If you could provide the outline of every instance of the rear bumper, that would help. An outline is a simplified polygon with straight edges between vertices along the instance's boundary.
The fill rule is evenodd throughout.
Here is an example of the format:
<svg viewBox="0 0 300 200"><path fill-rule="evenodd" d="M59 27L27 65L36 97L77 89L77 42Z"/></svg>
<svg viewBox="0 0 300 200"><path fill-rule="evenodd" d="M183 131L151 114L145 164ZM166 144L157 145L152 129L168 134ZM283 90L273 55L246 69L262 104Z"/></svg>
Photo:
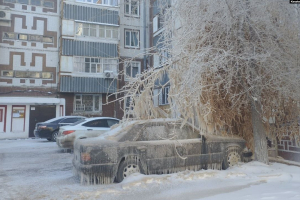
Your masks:
<svg viewBox="0 0 300 200"><path fill-rule="evenodd" d="M117 171L117 169L118 165L114 163L103 164L85 165L75 161L75 159L72 160L75 172L75 174L79 175L82 184L86 184L84 183L90 184L94 183L99 184L109 184L114 182Z"/></svg>
<svg viewBox="0 0 300 200"><path fill-rule="evenodd" d="M63 136L59 136L56 140L57 145L61 148L68 149L72 149L74 148L74 144L75 136L73 137Z"/></svg>
<svg viewBox="0 0 300 200"><path fill-rule="evenodd" d="M40 138L47 138L47 139L52 137L52 133L50 131L46 130L34 130L34 133L35 137Z"/></svg>

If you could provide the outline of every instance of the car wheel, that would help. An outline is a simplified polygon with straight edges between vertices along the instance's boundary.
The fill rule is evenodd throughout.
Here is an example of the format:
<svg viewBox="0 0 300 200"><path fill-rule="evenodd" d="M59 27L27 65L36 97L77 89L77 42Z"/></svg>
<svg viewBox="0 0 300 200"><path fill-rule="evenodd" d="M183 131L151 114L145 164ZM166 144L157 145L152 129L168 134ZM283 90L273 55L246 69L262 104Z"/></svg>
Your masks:
<svg viewBox="0 0 300 200"><path fill-rule="evenodd" d="M52 134L52 136L51 140L54 142L56 142L56 139L58 135L58 131L54 131Z"/></svg>
<svg viewBox="0 0 300 200"><path fill-rule="evenodd" d="M226 168L239 164L237 163L242 161L241 160L240 148L236 147L230 147L232 148L228 148L225 154L225 157L223 161L222 166L223 169L228 169Z"/></svg>
<svg viewBox="0 0 300 200"><path fill-rule="evenodd" d="M141 171L140 162L136 159L129 159L122 161L119 166L117 173L116 180L118 183L123 181L123 179L129 176L134 173L140 173Z"/></svg>

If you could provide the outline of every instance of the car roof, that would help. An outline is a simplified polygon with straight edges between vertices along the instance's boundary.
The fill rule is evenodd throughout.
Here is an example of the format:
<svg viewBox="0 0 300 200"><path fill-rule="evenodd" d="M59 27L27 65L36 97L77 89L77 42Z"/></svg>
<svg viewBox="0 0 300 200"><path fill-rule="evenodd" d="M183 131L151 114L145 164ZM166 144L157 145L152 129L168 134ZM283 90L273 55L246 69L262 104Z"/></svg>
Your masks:
<svg viewBox="0 0 300 200"><path fill-rule="evenodd" d="M71 118L87 118L83 116L61 116L59 117L53 118L46 121L44 122L52 122L60 119Z"/></svg>
<svg viewBox="0 0 300 200"><path fill-rule="evenodd" d="M119 119L110 117L90 117L92 118L87 118L86 117L85 122L99 119L111 119L121 121Z"/></svg>

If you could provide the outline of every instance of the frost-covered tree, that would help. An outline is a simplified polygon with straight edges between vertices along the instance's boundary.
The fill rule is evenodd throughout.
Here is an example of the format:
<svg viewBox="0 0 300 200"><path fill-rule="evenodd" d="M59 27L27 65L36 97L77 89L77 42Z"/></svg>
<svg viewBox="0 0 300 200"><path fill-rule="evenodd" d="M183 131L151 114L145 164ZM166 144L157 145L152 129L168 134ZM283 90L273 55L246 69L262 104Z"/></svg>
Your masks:
<svg viewBox="0 0 300 200"><path fill-rule="evenodd" d="M161 56L168 52L168 56L160 69L150 69L133 81L129 82L124 89L127 95L133 97L134 117L143 119L159 117L159 110L153 106L152 98L155 81L165 73L169 75L170 90L169 94L170 110L183 119L182 123L189 122L198 127L203 134L213 134L218 133L239 135L245 138L254 152L255 160L268 163L266 136L275 132L280 139L282 124L290 123L290 132L296 135L300 132L291 129L292 125L298 115L300 95L300 57L299 43L300 39L299 7L290 4L285 0L218 0L214 1L206 0L173 1L171 7L166 6L168 1L161 0L163 10L164 24L158 52L164 52ZM274 121L275 125L270 126Z"/></svg>

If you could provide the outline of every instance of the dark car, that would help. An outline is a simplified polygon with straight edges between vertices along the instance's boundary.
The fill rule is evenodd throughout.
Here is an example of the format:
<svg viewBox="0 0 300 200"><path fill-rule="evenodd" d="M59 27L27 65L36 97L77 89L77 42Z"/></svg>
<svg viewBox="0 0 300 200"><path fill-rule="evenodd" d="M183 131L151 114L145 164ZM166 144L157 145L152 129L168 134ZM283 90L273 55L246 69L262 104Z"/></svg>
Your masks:
<svg viewBox="0 0 300 200"><path fill-rule="evenodd" d="M72 124L76 122L85 118L86 117L80 116L64 116L62 117L54 118L46 121L37 123L35 127L34 132L35 137L40 138L45 138L49 141L56 141L56 139L59 129L59 127Z"/></svg>
<svg viewBox="0 0 300 200"><path fill-rule="evenodd" d="M235 164L243 159L242 151L245 147L245 140L237 137L226 137L210 135L205 136L201 136L199 132L193 130L190 126L186 125L181 128L179 123L168 121L155 121L140 121L124 127L120 126L96 138L81 139L75 140L73 164L78 176L83 184L107 184L115 181L120 182L132 173L153 174L167 174L185 170L216 169L225 169Z"/></svg>

